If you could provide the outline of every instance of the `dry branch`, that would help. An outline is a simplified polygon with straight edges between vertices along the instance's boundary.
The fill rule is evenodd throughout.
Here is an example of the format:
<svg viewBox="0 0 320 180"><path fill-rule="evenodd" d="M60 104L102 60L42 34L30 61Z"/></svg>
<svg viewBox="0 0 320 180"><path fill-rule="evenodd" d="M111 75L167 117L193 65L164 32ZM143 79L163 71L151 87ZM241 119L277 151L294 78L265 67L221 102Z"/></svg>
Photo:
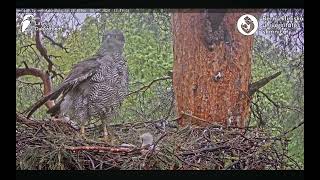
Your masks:
<svg viewBox="0 0 320 180"><path fill-rule="evenodd" d="M137 90L129 93L127 96L130 96L131 95L139 92L142 91L144 92L145 91L149 88L151 87L151 85L158 81L166 80L171 79L173 78L169 76L164 76L166 77L163 77L155 79L148 84L144 86L143 86Z"/></svg>
<svg viewBox="0 0 320 180"><path fill-rule="evenodd" d="M249 95L251 96L262 87L264 86L272 80L279 76L281 73L282 72L278 72L274 74L259 80L249 85Z"/></svg>
<svg viewBox="0 0 320 180"><path fill-rule="evenodd" d="M195 155L200 153L209 152L215 151L220 149L229 148L231 147L228 146L222 146L218 147L206 148L194 151L181 153L181 155L185 156L190 155Z"/></svg>
<svg viewBox="0 0 320 180"><path fill-rule="evenodd" d="M48 72L45 72L39 69L35 68L16 68L16 79L22 76L29 75L36 76L34 77L39 77L42 81L44 86L43 90L44 96L49 95L52 90L52 84L50 76ZM47 108L50 108L54 106L54 101L49 101L45 104Z"/></svg>
<svg viewBox="0 0 320 180"><path fill-rule="evenodd" d="M281 135L284 136L298 128L303 125L304 125L304 121L301 121L301 122L294 126L290 129L286 131Z"/></svg>
<svg viewBox="0 0 320 180"><path fill-rule="evenodd" d="M20 114L16 113L16 122L18 122L26 125L31 127L33 126L38 127L40 123L36 121L29 119L25 117Z"/></svg>
<svg viewBox="0 0 320 180"><path fill-rule="evenodd" d="M61 44L63 43L58 43L55 41L50 37L42 32L42 35L49 40L52 44L57 46L64 50L66 53L69 53L67 48L66 48Z"/></svg>
<svg viewBox="0 0 320 180"><path fill-rule="evenodd" d="M43 45L40 38L40 29L42 28L41 21L41 17L39 12L37 12L36 15L37 18L35 19L37 26L36 34L35 39L36 43L36 47L40 53L48 63L48 71L51 72L54 70L52 69L54 64L53 63L49 57L47 53L47 50Z"/></svg>
<svg viewBox="0 0 320 180"><path fill-rule="evenodd" d="M220 127L218 128L222 127L223 127L223 126L216 123L213 123L204 119L198 117L182 111L181 114L183 117L184 115L192 118L200 122L202 122L206 124L207 126L208 124L215 127Z"/></svg>

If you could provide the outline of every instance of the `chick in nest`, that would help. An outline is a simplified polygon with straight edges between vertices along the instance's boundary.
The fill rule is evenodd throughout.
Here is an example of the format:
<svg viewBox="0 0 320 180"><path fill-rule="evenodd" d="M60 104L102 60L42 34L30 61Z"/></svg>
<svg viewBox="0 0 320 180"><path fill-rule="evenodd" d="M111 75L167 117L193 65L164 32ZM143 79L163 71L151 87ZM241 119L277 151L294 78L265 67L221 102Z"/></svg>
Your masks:
<svg viewBox="0 0 320 180"><path fill-rule="evenodd" d="M141 147L144 151L148 151L153 149L154 145L153 144L153 136L149 133L145 133L141 135L140 136L140 140L142 144ZM131 148L134 147L134 148L137 146L130 144L124 143L119 146L124 147Z"/></svg>
<svg viewBox="0 0 320 180"><path fill-rule="evenodd" d="M141 148L143 148L150 147L147 149L152 149L153 147L153 138L152 134L148 133L145 133L141 135L140 138L140 139L142 143Z"/></svg>

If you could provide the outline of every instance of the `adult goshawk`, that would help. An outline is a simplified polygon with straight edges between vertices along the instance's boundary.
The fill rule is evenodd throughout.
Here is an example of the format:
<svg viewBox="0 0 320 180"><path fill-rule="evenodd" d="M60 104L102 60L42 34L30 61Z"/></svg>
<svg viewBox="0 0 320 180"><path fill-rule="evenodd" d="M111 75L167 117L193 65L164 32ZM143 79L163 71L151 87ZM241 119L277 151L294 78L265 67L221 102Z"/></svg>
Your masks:
<svg viewBox="0 0 320 180"><path fill-rule="evenodd" d="M52 115L62 117L69 117L71 120L79 123L81 128L81 134L84 135L85 131L84 124L91 119L89 118L96 117L101 119L103 125L104 137L107 138L107 121L114 117L120 105L123 101L128 91L128 72L127 63L123 56L123 52L125 40L123 33L118 30L113 30L105 33L102 39L102 44L95 56L80 62L73 67L69 75L64 80L58 88L48 95L39 100L29 111L28 118L42 105L49 100L56 100L56 105L49 109L48 112Z"/></svg>

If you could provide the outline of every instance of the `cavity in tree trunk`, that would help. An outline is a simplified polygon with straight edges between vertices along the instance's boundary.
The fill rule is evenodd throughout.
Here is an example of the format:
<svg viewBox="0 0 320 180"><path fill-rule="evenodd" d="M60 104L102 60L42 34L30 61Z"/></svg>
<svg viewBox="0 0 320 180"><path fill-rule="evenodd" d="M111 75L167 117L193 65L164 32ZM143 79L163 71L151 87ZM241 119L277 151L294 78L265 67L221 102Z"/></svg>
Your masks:
<svg viewBox="0 0 320 180"><path fill-rule="evenodd" d="M219 10L219 13L195 12L183 12L174 13L172 17L172 21L174 40L174 57L173 84L176 97L177 106L177 110L181 117L179 121L179 125L185 125L187 121L199 125L208 125L202 122L204 120L211 123L216 123L226 126L234 126L243 127L249 115L249 110L250 99L248 93L248 87L251 76L251 64L253 41L253 36L243 36L237 29L236 25L239 17L245 13L226 13ZM206 43L208 38L206 33L211 31L217 31L213 35L214 42L211 46ZM208 20L212 20L208 23L212 26L212 30L207 30ZM221 36L220 38L215 36Z"/></svg>

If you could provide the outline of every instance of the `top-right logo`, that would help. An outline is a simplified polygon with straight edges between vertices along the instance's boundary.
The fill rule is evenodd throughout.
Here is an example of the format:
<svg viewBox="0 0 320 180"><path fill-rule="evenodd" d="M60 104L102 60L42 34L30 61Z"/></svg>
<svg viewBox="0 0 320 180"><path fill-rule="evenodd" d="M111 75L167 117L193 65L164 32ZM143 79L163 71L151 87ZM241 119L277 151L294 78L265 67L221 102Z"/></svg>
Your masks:
<svg viewBox="0 0 320 180"><path fill-rule="evenodd" d="M255 33L258 28L258 23L257 19L253 16L249 14L244 14L246 15L243 15L239 18L237 23L237 27L240 33L244 35L251 35Z"/></svg>

